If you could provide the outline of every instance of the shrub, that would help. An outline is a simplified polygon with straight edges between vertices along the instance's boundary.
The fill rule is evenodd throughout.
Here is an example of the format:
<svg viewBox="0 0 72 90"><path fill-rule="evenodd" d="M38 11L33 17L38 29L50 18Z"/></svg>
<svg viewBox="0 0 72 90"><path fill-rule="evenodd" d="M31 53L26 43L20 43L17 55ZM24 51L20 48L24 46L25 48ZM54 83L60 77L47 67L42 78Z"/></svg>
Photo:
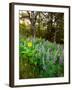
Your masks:
<svg viewBox="0 0 72 90"><path fill-rule="evenodd" d="M58 46L56 43L52 43L47 40L39 38L34 38L36 39L32 38L26 38L28 39L24 38L20 38L19 53L20 56L19 57L20 67L19 65L20 69L20 76L21 80L23 78L39 78L43 77L41 78L45 77L43 78L48 77L60 77L64 75L64 63L63 50L63 46L58 44Z"/></svg>

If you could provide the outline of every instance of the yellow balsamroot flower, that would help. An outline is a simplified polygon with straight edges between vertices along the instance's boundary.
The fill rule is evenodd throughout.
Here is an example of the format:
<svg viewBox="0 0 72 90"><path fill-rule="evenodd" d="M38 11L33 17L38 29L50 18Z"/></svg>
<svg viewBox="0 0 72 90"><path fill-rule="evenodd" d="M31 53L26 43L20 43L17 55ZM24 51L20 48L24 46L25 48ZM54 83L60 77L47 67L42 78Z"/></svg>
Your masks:
<svg viewBox="0 0 72 90"><path fill-rule="evenodd" d="M28 42L28 47L32 47L32 42Z"/></svg>

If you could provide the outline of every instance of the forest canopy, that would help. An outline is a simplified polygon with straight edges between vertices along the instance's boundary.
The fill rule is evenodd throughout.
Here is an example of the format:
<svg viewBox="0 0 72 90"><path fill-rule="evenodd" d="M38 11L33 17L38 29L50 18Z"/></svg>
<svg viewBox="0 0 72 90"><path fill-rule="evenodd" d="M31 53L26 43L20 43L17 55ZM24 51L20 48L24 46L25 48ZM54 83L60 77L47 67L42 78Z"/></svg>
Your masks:
<svg viewBox="0 0 72 90"><path fill-rule="evenodd" d="M19 26L21 35L20 33L20 36L27 37L32 37L30 36L34 37L45 38L46 40L50 40L49 41L58 43L63 44L64 42L64 13L60 13L56 12L57 13L53 12L46 12L32 11L20 11L19 14L20 25Z"/></svg>

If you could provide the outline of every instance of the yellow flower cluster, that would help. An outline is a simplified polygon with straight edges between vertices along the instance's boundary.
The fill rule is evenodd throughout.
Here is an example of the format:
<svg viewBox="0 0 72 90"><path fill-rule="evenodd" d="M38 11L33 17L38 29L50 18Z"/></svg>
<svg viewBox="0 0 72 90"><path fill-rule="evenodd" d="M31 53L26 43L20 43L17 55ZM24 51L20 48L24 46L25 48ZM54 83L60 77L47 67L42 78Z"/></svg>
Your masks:
<svg viewBox="0 0 72 90"><path fill-rule="evenodd" d="M32 47L32 42L28 42L28 47Z"/></svg>

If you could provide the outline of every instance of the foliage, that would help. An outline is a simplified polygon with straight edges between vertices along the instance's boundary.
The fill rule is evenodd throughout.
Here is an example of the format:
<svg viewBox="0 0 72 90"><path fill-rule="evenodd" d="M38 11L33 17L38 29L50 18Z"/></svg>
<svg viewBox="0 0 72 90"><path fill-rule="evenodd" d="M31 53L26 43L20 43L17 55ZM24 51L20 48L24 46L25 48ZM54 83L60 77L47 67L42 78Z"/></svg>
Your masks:
<svg viewBox="0 0 72 90"><path fill-rule="evenodd" d="M20 69L19 67L20 75L20 79L29 78L39 78L54 77L62 77L64 74L64 62L63 49L63 45L55 44L57 43L52 43L47 40L39 38L34 38L28 37L30 38L20 38L19 49L19 61Z"/></svg>
<svg viewBox="0 0 72 90"><path fill-rule="evenodd" d="M20 33L24 35L24 36L28 36L27 37L32 35L34 37L39 37L40 39L40 35L43 39L44 37L46 40L50 40L49 41L58 43L63 44L64 42L64 13L54 12L46 12L32 11L19 11L21 12L20 15L20 21L23 21L23 23L20 23L19 28L20 26ZM27 20L30 22L27 26L25 25L26 21Z"/></svg>
<svg viewBox="0 0 72 90"><path fill-rule="evenodd" d="M30 36L31 34L30 25L26 26L25 23L23 23L19 25L20 30L19 31L20 35L26 36Z"/></svg>

